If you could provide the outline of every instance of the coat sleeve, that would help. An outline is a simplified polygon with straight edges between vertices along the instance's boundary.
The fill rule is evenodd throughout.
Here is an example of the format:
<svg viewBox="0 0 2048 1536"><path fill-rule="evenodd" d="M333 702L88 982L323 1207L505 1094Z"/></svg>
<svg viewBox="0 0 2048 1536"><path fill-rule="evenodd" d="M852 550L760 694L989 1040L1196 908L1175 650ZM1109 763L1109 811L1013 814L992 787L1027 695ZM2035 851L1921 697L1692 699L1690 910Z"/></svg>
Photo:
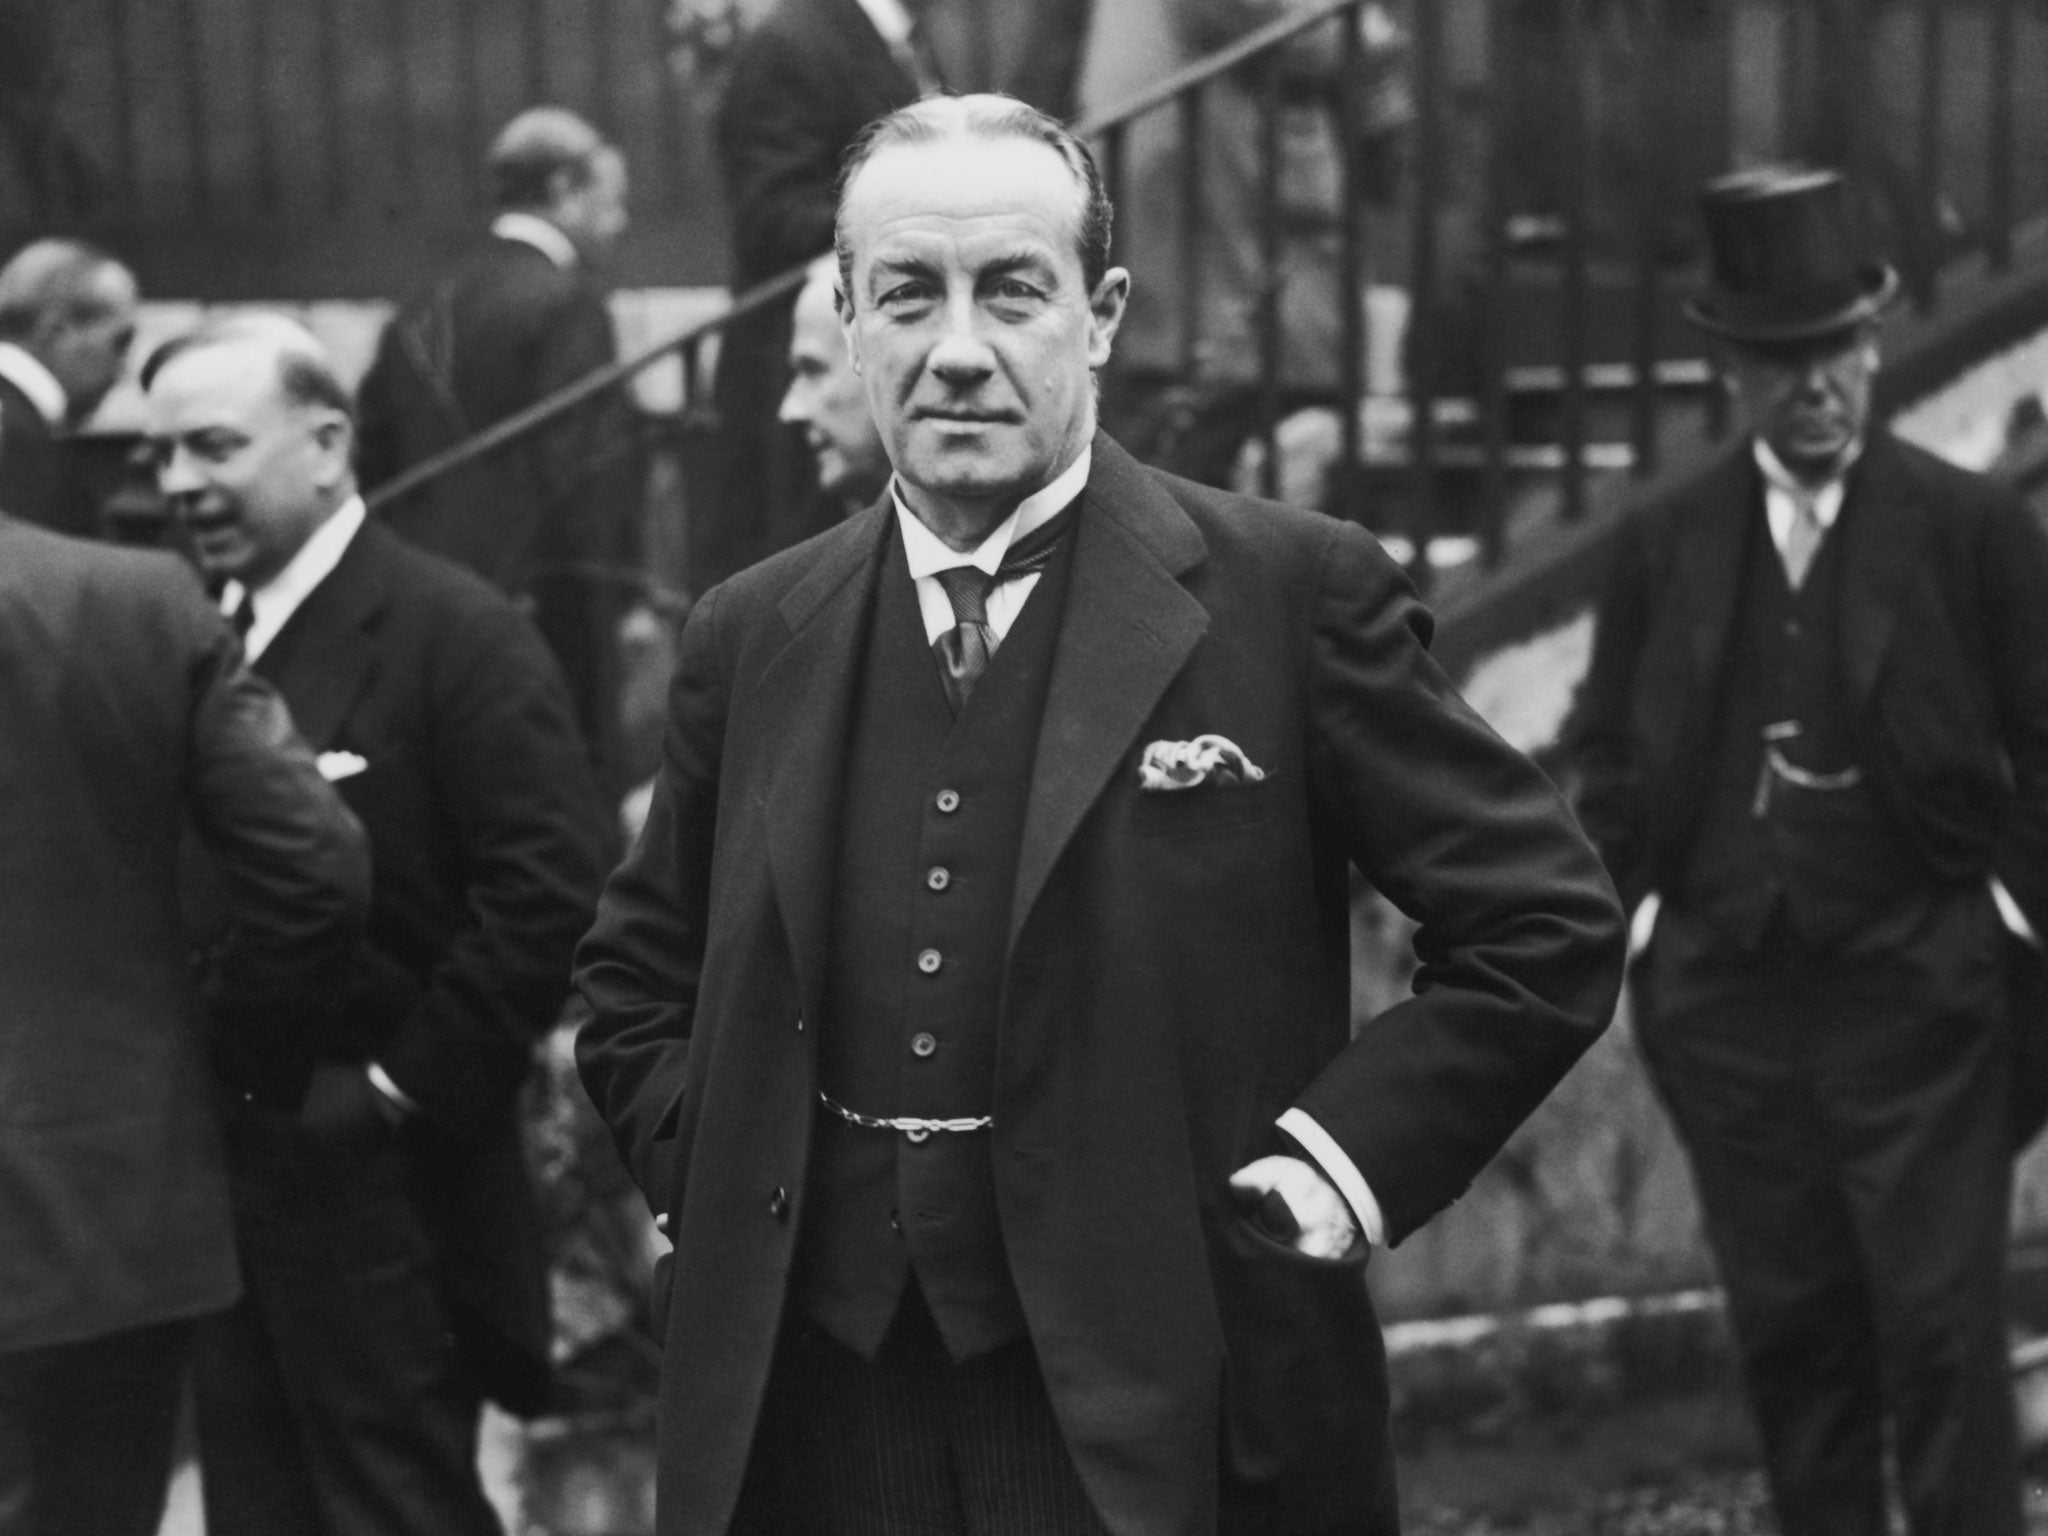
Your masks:
<svg viewBox="0 0 2048 1536"><path fill-rule="evenodd" d="M668 731L648 818L633 849L605 889L594 926L576 954L576 985L591 1011L578 1035L577 1055L582 1081L652 1209L668 1209L673 1159L666 1154L675 1129L708 934L719 775L730 693L715 637L721 590L714 588L694 609L685 627L670 693Z"/></svg>
<svg viewBox="0 0 2048 1536"><path fill-rule="evenodd" d="M296 733L283 700L243 664L239 646L194 591L185 620L194 638L187 779L192 827L213 856L214 878L223 893L231 922L218 976L218 1006L224 1018L255 1019L302 1017L304 999L323 995L339 981L360 935L370 899L370 856L360 824L320 774L311 751Z"/></svg>
<svg viewBox="0 0 2048 1536"><path fill-rule="evenodd" d="M555 1021L565 997L570 957L591 911L604 866L605 813L559 668L530 623L507 605L493 603L448 616L440 644L425 661L433 707L432 780L451 828L452 849L464 877L463 907L457 930L377 1060L399 1088L438 1122L458 1132L476 1129L503 1110L528 1072L534 1040Z"/></svg>
<svg viewBox="0 0 2048 1536"><path fill-rule="evenodd" d="M1383 1012L1309 1085L1297 1102L1346 1152L1378 1199L1390 1243L1399 1241L1458 1195L1607 1024L1619 989L1625 929L1611 883L1557 790L1533 763L1505 743L1467 706L1426 650L1430 622L1403 577L1360 529L1340 524L1327 547L1310 634L1312 790L1366 877L1419 925L1414 994Z"/></svg>

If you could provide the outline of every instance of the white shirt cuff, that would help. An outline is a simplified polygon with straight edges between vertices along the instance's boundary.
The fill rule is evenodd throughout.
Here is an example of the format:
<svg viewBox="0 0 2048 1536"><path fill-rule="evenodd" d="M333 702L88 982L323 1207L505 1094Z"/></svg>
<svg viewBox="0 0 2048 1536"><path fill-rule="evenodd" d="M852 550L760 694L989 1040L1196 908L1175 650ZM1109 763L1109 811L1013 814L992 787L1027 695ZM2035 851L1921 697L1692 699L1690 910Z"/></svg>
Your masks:
<svg viewBox="0 0 2048 1536"><path fill-rule="evenodd" d="M1334 1140L1315 1120L1299 1108L1289 1108L1277 1119L1276 1126L1292 1138L1313 1160L1349 1205L1366 1241L1374 1246L1382 1245L1384 1238L1384 1219L1377 1200L1355 1165Z"/></svg>
<svg viewBox="0 0 2048 1536"><path fill-rule="evenodd" d="M379 1063L370 1060L365 1067L365 1073L373 1087L388 1100L409 1115L420 1114L419 1105L395 1084Z"/></svg>

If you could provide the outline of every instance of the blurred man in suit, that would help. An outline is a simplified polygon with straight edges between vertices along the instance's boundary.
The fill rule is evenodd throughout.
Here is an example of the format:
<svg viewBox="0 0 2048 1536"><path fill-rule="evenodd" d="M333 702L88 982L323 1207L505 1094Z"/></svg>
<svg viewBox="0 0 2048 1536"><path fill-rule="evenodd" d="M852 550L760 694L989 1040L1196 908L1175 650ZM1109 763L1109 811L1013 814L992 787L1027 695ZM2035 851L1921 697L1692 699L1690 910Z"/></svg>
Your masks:
<svg viewBox="0 0 2048 1536"><path fill-rule="evenodd" d="M232 1303L240 1290L226 1176L208 1088L202 990L181 912L186 827L212 852L232 923L209 986L221 1029L258 1028L283 1038L306 1026L352 951L368 901L370 865L359 827L321 776L275 693L246 670L234 639L185 566L167 556L96 548L0 515L0 992L0 1532L7 1536L150 1536L165 1500L174 1417L196 1319Z"/></svg>
<svg viewBox="0 0 2048 1536"><path fill-rule="evenodd" d="M224 1068L239 1095L227 1133L247 1298L204 1332L196 1375L208 1522L211 1533L496 1535L474 1466L479 1399L530 1412L546 1405L548 1326L542 1257L515 1113L535 1043L563 1002L567 959L595 894L605 822L559 669L529 621L477 578L367 522L352 476L350 402L317 342L286 320L258 317L219 322L159 351L144 372L162 492L245 633L253 666L277 688L367 830L377 875L367 941L340 990L339 1023L295 1052L250 1051Z"/></svg>
<svg viewBox="0 0 2048 1536"><path fill-rule="evenodd" d="M838 278L836 258L822 256L814 265L795 305L788 362L791 379L780 409L780 420L801 429L814 460L819 494L840 517L865 509L883 492L891 468L860 379L850 359L840 325L836 298Z"/></svg>
<svg viewBox="0 0 2048 1536"><path fill-rule="evenodd" d="M1746 430L1708 472L1621 529L1576 725L1585 820L1629 905L1660 893L1654 934L1635 974L1639 1045L1689 1151L1785 1536L1881 1536L1888 1528L1885 1464L1892 1461L1913 1536L2018 1536L2021 1514L2002 1294L2011 1175L2013 1073L1997 876L2035 932L2048 932L2048 538L2016 495L1899 441L1871 418L1879 317L1898 276L1858 253L1843 179L1830 170L1764 166L1710 183L1705 199L1714 280L1689 311L1717 339Z"/></svg>
<svg viewBox="0 0 2048 1536"><path fill-rule="evenodd" d="M736 49L718 118L717 144L733 231L732 285L737 292L766 281L830 250L840 156L866 122L912 101L937 82L914 34L924 0L779 0ZM699 590L820 530L838 515L834 503L818 498L811 464L795 432L777 416L787 386L793 303L787 298L726 328L714 386L719 423L708 507L691 521L690 571Z"/></svg>
<svg viewBox="0 0 2048 1536"><path fill-rule="evenodd" d="M64 437L92 415L121 374L136 329L137 285L131 273L112 257L90 246L67 240L44 240L25 247L0 270L0 512L75 536L94 537L100 532L98 515L71 465Z"/></svg>
<svg viewBox="0 0 2048 1536"><path fill-rule="evenodd" d="M896 473L889 498L704 595L685 628L651 815L579 955L583 1080L675 1244L663 1387L657 1518L663 1533L906 1531L1026 1536L1395 1531L1386 1376L1363 1269L1372 1243L1399 1241L1454 1198L1607 1022L1620 976L1621 926L1610 885L1548 780L1469 711L1425 651L1431 625L1398 569L1359 527L1154 474L1095 429L1095 383L1122 317L1128 274L1108 264L1110 209L1089 151L1056 122L1006 97L931 98L878 122L851 152L839 224L847 339ZM1348 894L1351 862L1420 922L1418 990L1351 1036Z"/></svg>
<svg viewBox="0 0 2048 1536"><path fill-rule="evenodd" d="M582 118L558 107L524 111L504 128L490 150L489 170L498 210L488 234L389 323L359 393L358 475L370 493L404 471L615 360L616 342L600 272L628 223L623 155ZM523 442L452 473L380 510L393 528L415 543L467 566L525 603L564 668L582 727L608 791L619 791L619 622L635 593L645 466L630 400L622 387L602 392Z"/></svg>

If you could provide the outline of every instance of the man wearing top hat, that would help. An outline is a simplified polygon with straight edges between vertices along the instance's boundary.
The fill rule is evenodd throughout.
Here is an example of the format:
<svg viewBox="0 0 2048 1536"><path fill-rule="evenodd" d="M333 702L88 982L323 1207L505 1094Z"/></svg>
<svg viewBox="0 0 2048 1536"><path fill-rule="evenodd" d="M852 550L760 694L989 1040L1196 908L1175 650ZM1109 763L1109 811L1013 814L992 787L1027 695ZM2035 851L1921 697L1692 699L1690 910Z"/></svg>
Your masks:
<svg viewBox="0 0 2048 1536"><path fill-rule="evenodd" d="M2022 1530L2001 1298L2013 1127L2001 909L2048 933L2048 542L2024 505L1996 485L1898 441L1870 418L1878 315L1898 287L1890 268L1858 259L1843 182L1834 172L1777 166L1717 179L1704 193L1714 278L1689 315L1724 344L1724 369L1746 429L1718 463L1623 527L1604 597L1577 729L1585 821L1630 907L1658 893L1654 933L1636 968L1639 1044L1691 1157L1784 1532L1884 1533L1886 1434L1913 1536Z"/></svg>

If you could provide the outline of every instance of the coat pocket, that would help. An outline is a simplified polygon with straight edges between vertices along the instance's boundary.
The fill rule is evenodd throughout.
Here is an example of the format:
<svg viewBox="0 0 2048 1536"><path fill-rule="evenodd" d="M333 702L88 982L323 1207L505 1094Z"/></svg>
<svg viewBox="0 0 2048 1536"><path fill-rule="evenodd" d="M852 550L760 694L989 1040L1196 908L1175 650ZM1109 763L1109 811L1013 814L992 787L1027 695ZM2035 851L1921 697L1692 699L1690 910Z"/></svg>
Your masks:
<svg viewBox="0 0 2048 1536"><path fill-rule="evenodd" d="M1289 1530L1395 1530L1394 1486L1387 1432L1388 1392L1384 1348L1364 1280L1369 1251L1362 1243L1343 1259L1312 1258L1274 1240L1243 1215L1232 1215L1222 1227L1215 1272L1226 1343L1224 1448L1232 1475L1267 1491Z"/></svg>

